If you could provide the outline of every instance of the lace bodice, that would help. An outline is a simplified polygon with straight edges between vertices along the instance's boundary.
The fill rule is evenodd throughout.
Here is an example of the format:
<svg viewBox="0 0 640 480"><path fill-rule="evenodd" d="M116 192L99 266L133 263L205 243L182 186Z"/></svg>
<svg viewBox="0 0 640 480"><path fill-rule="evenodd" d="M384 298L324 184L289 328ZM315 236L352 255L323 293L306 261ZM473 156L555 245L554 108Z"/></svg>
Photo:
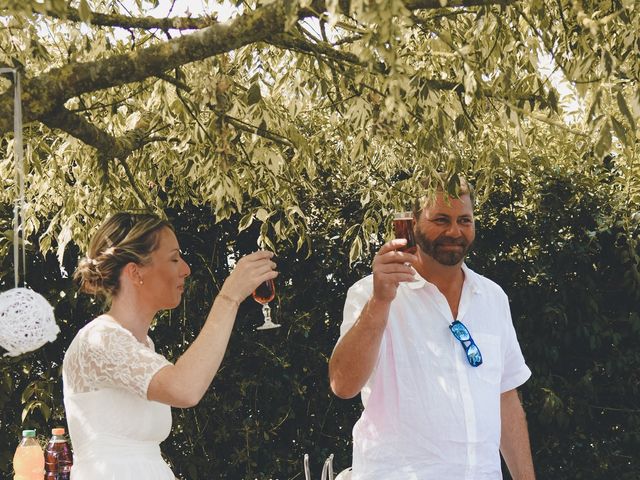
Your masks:
<svg viewBox="0 0 640 480"><path fill-rule="evenodd" d="M107 316L101 316L92 321L79 331L66 353L63 366L65 381L65 388L71 393L82 393L96 391L105 388L122 388L146 400L148 386L154 374L163 367L171 364L163 356L155 352L153 343L148 336L146 345L139 342L132 333Z"/></svg>
<svg viewBox="0 0 640 480"><path fill-rule="evenodd" d="M100 316L80 330L67 350L63 364L63 378L64 400L68 427L74 451L74 464L71 471L71 480L99 479L104 480L175 480L175 476L162 458L159 445L169 435L171 428L171 413L169 405L147 400L148 385L157 371L170 364L163 356L156 353L152 342L148 337L144 343L139 342L132 333L107 316Z"/></svg>

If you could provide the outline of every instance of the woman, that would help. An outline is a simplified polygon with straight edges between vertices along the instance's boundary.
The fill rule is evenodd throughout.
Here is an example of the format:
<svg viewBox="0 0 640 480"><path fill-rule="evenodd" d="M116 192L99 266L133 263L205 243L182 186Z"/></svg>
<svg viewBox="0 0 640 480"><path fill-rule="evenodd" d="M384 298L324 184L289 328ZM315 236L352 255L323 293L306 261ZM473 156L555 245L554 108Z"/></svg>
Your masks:
<svg viewBox="0 0 640 480"><path fill-rule="evenodd" d="M87 257L81 261L74 275L84 292L105 296L110 302L109 309L80 330L66 352L63 365L64 400L69 430L74 450L73 480L107 479L120 480L174 480L174 476L160 454L159 443L167 437L171 428L170 407L191 407L199 402L216 374L224 354L240 303L262 282L277 277L271 251L259 251L240 259L215 299L202 330L193 343L173 365L155 351L153 341L146 335L157 311L174 308L179 304L190 269L180 255L178 241L170 224L154 215L119 213L104 222L91 241Z"/></svg>

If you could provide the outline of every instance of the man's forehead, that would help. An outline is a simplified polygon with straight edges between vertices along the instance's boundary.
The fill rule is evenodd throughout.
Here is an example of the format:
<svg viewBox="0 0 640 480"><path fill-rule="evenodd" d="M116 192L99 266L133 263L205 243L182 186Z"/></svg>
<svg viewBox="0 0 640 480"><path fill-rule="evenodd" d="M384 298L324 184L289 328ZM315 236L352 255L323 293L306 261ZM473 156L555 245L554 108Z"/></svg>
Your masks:
<svg viewBox="0 0 640 480"><path fill-rule="evenodd" d="M451 212L455 210L458 214L461 209L466 214L473 214L473 209L471 199L469 194L463 194L458 197L452 196L444 192L439 191L424 200L424 210L431 213L440 212Z"/></svg>

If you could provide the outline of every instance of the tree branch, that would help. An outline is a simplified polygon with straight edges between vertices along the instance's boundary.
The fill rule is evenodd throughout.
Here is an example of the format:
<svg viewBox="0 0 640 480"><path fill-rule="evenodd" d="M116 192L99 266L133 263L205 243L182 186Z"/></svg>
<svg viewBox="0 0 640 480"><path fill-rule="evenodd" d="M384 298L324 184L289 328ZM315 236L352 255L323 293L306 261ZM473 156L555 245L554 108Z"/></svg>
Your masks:
<svg viewBox="0 0 640 480"><path fill-rule="evenodd" d="M97 61L81 63L72 63L59 68L55 68L35 78L23 80L23 122L48 119L45 123L52 126L52 120L66 114L58 107L66 100L87 93L135 82L140 82L151 76L161 77L167 70L189 63L234 50L256 42L269 40L285 31L287 19L295 7L294 0L278 0L248 12L224 24L217 23L184 36L153 45L143 49ZM0 137L10 132L12 125L13 92L8 88L0 97ZM328 56L336 60L359 63L356 56L333 49L330 45L298 44L297 47ZM511 4L515 0L453 0L447 7L488 5L497 4L502 5ZM440 0L407 0L406 4L409 9L430 9L441 8ZM297 11L298 18L315 15L326 10L325 0L316 0L312 4L313 10L304 9ZM83 132L91 138L89 145L104 144L100 135L91 135L88 130ZM348 10L349 0L341 0L341 7ZM76 15L77 11L69 8L69 15ZM78 124L76 120L66 126Z"/></svg>
<svg viewBox="0 0 640 480"><path fill-rule="evenodd" d="M408 10L429 10L446 8L461 7L487 6L494 5L510 5L515 3L519 0L451 0L447 1L445 6L442 5L440 0L405 0L405 5ZM317 16L318 13L327 11L326 0L312 0L310 15ZM350 0L339 0L339 7L342 12L349 12L350 8Z"/></svg>
<svg viewBox="0 0 640 480"><path fill-rule="evenodd" d="M294 50L303 53L321 55L339 62L357 65L365 67L369 65L362 61L354 54L334 49L330 44L323 42L312 43L299 37L295 37L290 34L278 34L273 36L266 42L272 45L289 50Z"/></svg>
<svg viewBox="0 0 640 480"><path fill-rule="evenodd" d="M150 209L150 206L142 194L129 167L124 158L117 159L123 168L132 188L138 199L147 209Z"/></svg>
<svg viewBox="0 0 640 480"><path fill-rule="evenodd" d="M295 148L295 145L287 138L263 128L252 125L223 113L215 113L237 129L251 134L255 134L264 138L272 141L277 144L291 148Z"/></svg>
<svg viewBox="0 0 640 480"><path fill-rule="evenodd" d="M360 66L366 68L372 66L361 60L354 54L333 49L330 45L323 42L313 43L289 34L279 34L271 37L268 41L269 44L283 48L294 50L299 52L317 55L318 54L339 62ZM464 88L460 83L449 81L433 79L424 80L429 88L436 90L449 90L459 92L464 92ZM386 69L383 64L374 64L373 67L374 72L384 74Z"/></svg>
<svg viewBox="0 0 640 480"><path fill-rule="evenodd" d="M123 147L121 143L116 140L116 138L92 124L81 115L74 114L61 105L58 108L41 117L41 121L46 125L53 130L58 129L63 131L104 153L111 152L114 157L122 155L125 150L131 150Z"/></svg>
<svg viewBox="0 0 640 480"><path fill-rule="evenodd" d="M177 88L185 91L189 93L193 90L189 87L186 83L182 82L175 77L173 77L167 74L162 73L156 75L156 77L173 85Z"/></svg>
<svg viewBox="0 0 640 480"><path fill-rule="evenodd" d="M405 5L409 10L434 9L461 7L488 6L493 5L504 5L504 6L513 4L517 2L517 0L455 0L447 1L444 8L439 0L406 0Z"/></svg>
<svg viewBox="0 0 640 480"><path fill-rule="evenodd" d="M132 17L127 15L117 14L107 14L92 12L89 19L89 23L93 25L100 26L119 27L127 29L135 28L148 30L153 29L167 30L172 29L178 30L199 29L205 28L216 22L215 18L197 17L182 17L160 18L147 16L141 17ZM66 9L63 13L50 9L46 10L46 15L53 18L68 20L75 22L83 22L78 10L68 5ZM34 8L34 14L38 12Z"/></svg>
<svg viewBox="0 0 640 480"><path fill-rule="evenodd" d="M524 116L526 116L543 123L556 127L574 135L582 137L588 137L588 133L572 128L560 121L554 120L546 116L533 112L529 112L512 104L506 100L498 97L493 97L498 101L509 108L519 113Z"/></svg>
<svg viewBox="0 0 640 480"><path fill-rule="evenodd" d="M60 68L56 68L33 79L26 79L23 83L23 117L25 122L37 120L49 115L61 102L82 94L134 82L142 81L150 76L161 75L166 71L181 65L200 60L269 38L272 34L284 31L288 11L292 0L280 0L245 14L225 24L216 24L183 37L176 38L160 44L156 44L141 50L95 62L73 63ZM10 90L0 96L0 137L12 129L12 116L13 95Z"/></svg>
<svg viewBox="0 0 640 480"><path fill-rule="evenodd" d="M289 34L279 34L269 38L268 43L272 45L308 54L321 55L338 62L361 66L365 68L369 67L373 67L374 72L384 74L385 70L384 65L380 64L369 65L365 62L360 60L356 55L348 52L344 52L331 48L330 44L322 42L313 43ZM464 87L458 82L434 79L421 79L430 89L437 90L454 91L458 93L464 93ZM482 90L479 86L479 91L482 96L488 97L492 97L496 96L493 92ZM518 100L539 100L541 97L529 96L517 97Z"/></svg>
<svg viewBox="0 0 640 480"><path fill-rule="evenodd" d="M121 137L115 137L97 127L88 121L81 115L74 114L62 106L56 109L56 110L45 116L40 120L51 129L59 129L80 140L86 144L95 148L99 153L103 160L108 160L114 158L118 158L123 160L127 157L134 151L142 147L149 142L144 139L149 132L147 126L140 128L135 128L127 132L127 134Z"/></svg>

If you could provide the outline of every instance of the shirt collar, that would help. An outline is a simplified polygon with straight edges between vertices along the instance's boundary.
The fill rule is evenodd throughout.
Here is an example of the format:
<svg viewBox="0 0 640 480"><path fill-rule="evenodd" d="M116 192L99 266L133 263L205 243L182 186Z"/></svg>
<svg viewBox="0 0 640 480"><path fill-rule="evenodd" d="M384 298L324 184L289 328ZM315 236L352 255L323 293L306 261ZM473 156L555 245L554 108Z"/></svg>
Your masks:
<svg viewBox="0 0 640 480"><path fill-rule="evenodd" d="M482 292L478 278L476 273L467 267L465 263L463 263L462 268L465 275L465 281L471 289L473 294L481 294Z"/></svg>
<svg viewBox="0 0 640 480"><path fill-rule="evenodd" d="M482 294L479 283L477 280L475 272L468 268L463 261L462 267L465 277L464 282L466 287L471 288L472 294ZM428 285L433 285L417 273L417 271L414 271L414 281L405 283L409 288L414 290L422 288Z"/></svg>

